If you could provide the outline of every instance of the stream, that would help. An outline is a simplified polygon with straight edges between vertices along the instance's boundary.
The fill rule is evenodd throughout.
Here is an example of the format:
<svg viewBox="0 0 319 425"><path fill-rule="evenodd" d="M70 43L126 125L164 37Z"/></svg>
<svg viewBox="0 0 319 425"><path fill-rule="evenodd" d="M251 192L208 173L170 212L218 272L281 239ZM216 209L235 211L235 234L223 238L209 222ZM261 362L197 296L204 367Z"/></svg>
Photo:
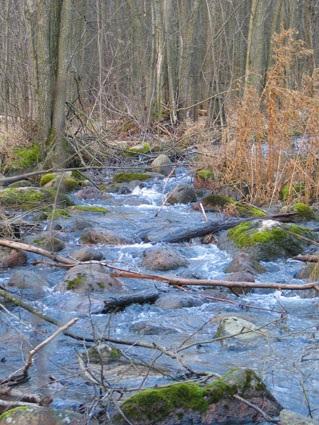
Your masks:
<svg viewBox="0 0 319 425"><path fill-rule="evenodd" d="M49 283L41 297L36 297L27 290L9 289L15 294L28 301L38 309L64 323L74 317L80 317L72 332L91 337L111 336L117 338L140 342L154 342L164 348L177 347L186 342L194 346L182 352L182 361L196 371L210 371L221 374L231 367L248 367L254 369L284 408L306 415L310 406L315 416L319 416L319 325L318 318L319 298L303 298L295 292L287 292L260 290L238 297L226 290L194 288L185 292L165 284L122 278L127 292L158 291L169 298L180 302L179 308L168 308L154 304L132 305L117 313L105 314L94 314L95 308L103 300L104 294L93 294L92 298L69 291L62 293L55 288L63 279L65 270L44 265L33 266L31 261L40 257L28 253L28 265L0 271L0 284L6 286L11 274L18 270L35 270L45 276ZM140 242L139 235L146 230L154 234L165 234L171 230L189 228L205 221L203 214L192 209L190 205L162 205L166 193L180 183L190 183L192 179L185 169L179 168L174 177L161 179L155 178L138 186L129 194L110 194L105 198L82 200L73 192L72 199L75 204L102 206L110 211L106 214L76 212L69 218L55 220L53 224L45 221L46 230L59 223L61 229L60 233L67 246L59 254L66 256L83 245L79 240L81 231L77 229L76 222L82 221L92 222L94 226L111 230L131 241L129 245L113 246L100 244L93 247L103 253L107 263L129 270L149 273L177 275L190 278L227 279L224 269L232 259L231 254L220 249L214 244L203 244L199 240L171 245L188 259L188 265L169 272L152 272L141 265L144 250L153 245ZM85 349L83 344L65 336L60 336L39 353L30 374L31 378L24 386L25 390L53 396L53 407L75 409L95 398L97 390L80 371L76 355ZM20 367L27 351L47 337L55 328L32 316L23 310L6 304L0 308L0 376L5 376ZM235 316L251 321L258 327L265 326L266 337L245 341L231 339L221 342L200 344L215 337L220 317ZM304 266L299 262L290 259L263 263L267 272L257 275L257 281L303 283L293 276ZM121 345L121 349L128 355L152 363L159 353L151 350ZM169 383L169 377L150 374L144 384L151 385ZM174 361L161 356L156 363L162 367L175 368ZM215 213L207 213L209 220L220 220L222 215ZM137 386L128 375L124 384L129 387ZM189 298L190 303L180 301Z"/></svg>

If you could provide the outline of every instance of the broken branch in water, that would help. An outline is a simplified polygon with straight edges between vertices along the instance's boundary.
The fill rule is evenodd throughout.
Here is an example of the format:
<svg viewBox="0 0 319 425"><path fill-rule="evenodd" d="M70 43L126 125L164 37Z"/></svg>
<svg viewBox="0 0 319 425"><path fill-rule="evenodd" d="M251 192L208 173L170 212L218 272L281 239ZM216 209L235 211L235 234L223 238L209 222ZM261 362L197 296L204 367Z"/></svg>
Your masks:
<svg viewBox="0 0 319 425"><path fill-rule="evenodd" d="M319 284L316 282L312 282L304 284L281 283L271 282L255 282L218 280L204 279L190 279L173 276L167 276L152 274L148 274L126 270L112 266L105 262L101 261L92 261L82 262L70 259L50 252L44 249L32 245L4 239L0 239L0 246L5 246L10 248L22 250L35 253L49 258L52 260L65 266L72 267L81 264L100 264L112 270L112 276L133 279L138 279L158 281L164 282L176 286L201 286L216 287L239 288L258 288L278 290L299 290L314 289L319 292Z"/></svg>

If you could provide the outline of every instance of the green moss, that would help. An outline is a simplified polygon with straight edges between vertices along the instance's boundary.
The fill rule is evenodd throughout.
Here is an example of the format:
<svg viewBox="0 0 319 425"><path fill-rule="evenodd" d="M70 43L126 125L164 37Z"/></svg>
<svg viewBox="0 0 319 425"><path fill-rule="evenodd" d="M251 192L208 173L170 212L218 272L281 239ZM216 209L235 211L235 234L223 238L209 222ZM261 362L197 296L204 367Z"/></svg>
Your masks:
<svg viewBox="0 0 319 425"><path fill-rule="evenodd" d="M146 154L150 152L151 151L151 147L149 143L145 142L131 147L126 150L127 154L130 155Z"/></svg>
<svg viewBox="0 0 319 425"><path fill-rule="evenodd" d="M210 405L233 396L235 394L245 394L246 391L253 390L264 392L266 388L254 371L247 369L232 369L223 376L204 386L201 386L194 382L187 382L175 384L160 388L146 389L132 396L122 404L121 408L125 416L130 420L138 422L136 423L155 424L164 421L171 414L179 417L183 417L183 411L190 410L202 414L206 412ZM123 423L120 419L117 423Z"/></svg>
<svg viewBox="0 0 319 425"><path fill-rule="evenodd" d="M39 162L40 158L40 146L37 144L33 144L32 146L24 148L17 148L14 152L14 159L10 165L10 168L13 169L17 170L26 169L30 168L34 166Z"/></svg>
<svg viewBox="0 0 319 425"><path fill-rule="evenodd" d="M44 189L46 188L38 188L24 187L22 188L7 188L0 191L0 204L7 207L28 210L41 207L50 203L55 202L56 198L56 190L52 188ZM69 198L65 194L57 199L58 203L67 206L72 204Z"/></svg>
<svg viewBox="0 0 319 425"><path fill-rule="evenodd" d="M118 173L113 176L113 182L116 183L120 183L134 181L145 181L151 178L151 177L149 174L145 173L136 173L124 172L120 172L122 173Z"/></svg>
<svg viewBox="0 0 319 425"><path fill-rule="evenodd" d="M250 248L254 247L253 254L256 259L262 260L267 260L278 257L293 256L298 254L303 251L305 245L310 244L310 240L315 240L314 235L309 229L299 226L293 224L291 225L284 224L280 225L275 225L269 228L259 228L257 223L246 222L238 225L228 231L228 235L238 248ZM304 239L304 238L310 239L308 241Z"/></svg>
<svg viewBox="0 0 319 425"><path fill-rule="evenodd" d="M7 188L0 191L0 203L5 206L10 207L18 207L24 209L31 209L40 205L46 202L54 201L54 194L49 190L27 187L29 188Z"/></svg>
<svg viewBox="0 0 319 425"><path fill-rule="evenodd" d="M229 230L228 234L230 238L237 246L241 248L246 247L253 246L257 244L262 244L270 242L284 243L287 241L287 237L292 233L298 235L306 235L311 233L308 229L295 225L291 225L286 227L274 226L270 228L266 229L256 229L256 225L254 223L246 222L247 223L242 223Z"/></svg>
<svg viewBox="0 0 319 425"><path fill-rule="evenodd" d="M57 208L53 210L46 210L41 213L40 219L45 220L54 220L60 218L68 218L71 216L69 212L65 209L59 208Z"/></svg>
<svg viewBox="0 0 319 425"><path fill-rule="evenodd" d="M56 174L54 173L46 173L48 174L44 174L40 179L40 186L43 186L50 182L56 178Z"/></svg>
<svg viewBox="0 0 319 425"><path fill-rule="evenodd" d="M75 206L71 207L71 210L75 210L81 212L98 213L105 214L109 212L108 209L104 208L105 207L86 205L73 205Z"/></svg>
<svg viewBox="0 0 319 425"><path fill-rule="evenodd" d="M145 421L152 421L154 424L165 418L176 409L188 409L200 412L205 412L208 407L208 403L204 396L205 396L205 392L203 388L194 383L178 383L166 387L144 390L133 396L123 403L121 407L125 415L131 420L138 420L140 424L145 418Z"/></svg>
<svg viewBox="0 0 319 425"><path fill-rule="evenodd" d="M229 204L234 204L236 200L228 196L211 194L202 199L202 204L207 207L219 209L223 209L225 207Z"/></svg>
<svg viewBox="0 0 319 425"><path fill-rule="evenodd" d="M112 347L110 353L110 359L114 361L118 360L122 357L122 353L119 349Z"/></svg>
<svg viewBox="0 0 319 425"><path fill-rule="evenodd" d="M71 176L67 176L62 179L62 183L65 191L70 192L80 187L81 186L81 182L78 181L78 180Z"/></svg>
<svg viewBox="0 0 319 425"><path fill-rule="evenodd" d="M236 202L235 205L237 211L239 216L242 217L265 217L266 215L265 211L264 211L261 209L254 206L245 204L238 202Z"/></svg>
<svg viewBox="0 0 319 425"><path fill-rule="evenodd" d="M300 218L304 218L305 219L310 220L315 218L315 214L313 208L306 204L301 202L300 202L293 204L293 211L297 213Z"/></svg>
<svg viewBox="0 0 319 425"><path fill-rule="evenodd" d="M284 201L287 201L289 198L304 194L305 188L305 187L304 183L300 182L302 183L296 183L292 185L288 184L285 185L281 188L280 193L280 199Z"/></svg>
<svg viewBox="0 0 319 425"><path fill-rule="evenodd" d="M30 407L26 406L20 406L13 408L5 412L0 415L0 421L3 421L10 418L14 413L19 412L31 411Z"/></svg>
<svg viewBox="0 0 319 425"><path fill-rule="evenodd" d="M71 290L76 289L80 286L81 286L85 284L85 276L82 275L82 274L78 274L77 277L72 280L70 280L66 282L66 286L67 290Z"/></svg>
<svg viewBox="0 0 319 425"><path fill-rule="evenodd" d="M207 180L213 180L214 178L214 173L209 169L201 169L196 171L196 177L200 178L201 179L206 181Z"/></svg>

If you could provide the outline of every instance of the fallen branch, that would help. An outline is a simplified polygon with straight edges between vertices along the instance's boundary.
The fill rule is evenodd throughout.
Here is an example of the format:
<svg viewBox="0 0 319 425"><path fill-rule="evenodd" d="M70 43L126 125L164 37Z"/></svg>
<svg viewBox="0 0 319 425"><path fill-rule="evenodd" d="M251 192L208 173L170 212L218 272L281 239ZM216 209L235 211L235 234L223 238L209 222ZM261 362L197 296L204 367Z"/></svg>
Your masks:
<svg viewBox="0 0 319 425"><path fill-rule="evenodd" d="M296 260L304 262L318 263L319 261L319 256L317 255L312 255L308 254L310 255L299 255L293 258Z"/></svg>
<svg viewBox="0 0 319 425"><path fill-rule="evenodd" d="M152 274L148 274L126 270L112 266L105 262L101 261L96 261L80 262L52 253L42 248L27 244L0 238L0 246L5 246L11 248L32 252L49 258L65 266L72 267L81 264L100 264L113 270L112 275L114 277L119 277L133 279L151 280L164 282L176 286L201 286L216 287L239 288L258 288L278 290L299 290L314 289L319 292L319 282L312 282L304 284L279 283L267 282L254 282L217 280L203 279L190 279L173 276L167 276Z"/></svg>
<svg viewBox="0 0 319 425"><path fill-rule="evenodd" d="M319 283L315 282L312 282L304 284L277 283L267 282L254 282L217 280L203 279L191 279L173 276L167 276L134 272L118 269L111 266L107 266L117 271L112 272L112 277L118 277L134 279L152 280L164 282L176 286L176 285L183 286L209 286L216 287L218 286L230 288L259 288L279 290L299 290L314 289L319 291Z"/></svg>

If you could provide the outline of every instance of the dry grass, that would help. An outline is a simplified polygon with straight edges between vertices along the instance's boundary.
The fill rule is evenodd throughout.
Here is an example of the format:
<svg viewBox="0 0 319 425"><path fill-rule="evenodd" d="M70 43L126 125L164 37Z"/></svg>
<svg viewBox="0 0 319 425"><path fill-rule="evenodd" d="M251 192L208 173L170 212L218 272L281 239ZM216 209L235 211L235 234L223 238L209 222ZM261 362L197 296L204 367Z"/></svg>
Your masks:
<svg viewBox="0 0 319 425"><path fill-rule="evenodd" d="M285 197L288 202L293 197L308 202L319 200L319 99L317 91L319 79L319 72L314 72L312 76L303 75L296 78L302 60L308 60L311 53L296 36L294 30L287 30L273 36L273 65L268 73L264 90L260 95L253 86L246 87L244 96L233 99L225 106L228 126L222 130L220 145L212 151L203 150L207 155L203 165L213 169L219 186L229 186L234 187L245 196L246 200L255 204L271 204L282 197L282 188L285 187Z"/></svg>

